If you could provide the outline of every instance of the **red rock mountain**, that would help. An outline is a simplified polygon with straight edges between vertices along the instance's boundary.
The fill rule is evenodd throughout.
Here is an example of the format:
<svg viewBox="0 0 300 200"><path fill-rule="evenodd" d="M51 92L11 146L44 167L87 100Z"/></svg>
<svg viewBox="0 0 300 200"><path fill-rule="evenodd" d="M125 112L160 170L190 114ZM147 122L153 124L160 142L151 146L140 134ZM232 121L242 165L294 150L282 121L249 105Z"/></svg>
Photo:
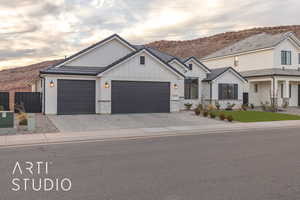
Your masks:
<svg viewBox="0 0 300 200"><path fill-rule="evenodd" d="M201 58L214 52L238 41L248 37L252 35L258 34L264 32L272 34L282 33L292 31L300 38L300 25L296 25L292 26L286 26L270 27L256 28L245 30L232 32L228 32L215 35L207 37L200 38L192 40L180 41L165 41L165 40L153 42L146 45L153 47L170 54L178 56L183 58L191 56L195 56ZM38 78L39 70L43 69L54 63L59 62L59 60L52 60L39 63L23 67L5 70L0 71L0 91L26 91L30 90L29 84L34 80Z"/></svg>

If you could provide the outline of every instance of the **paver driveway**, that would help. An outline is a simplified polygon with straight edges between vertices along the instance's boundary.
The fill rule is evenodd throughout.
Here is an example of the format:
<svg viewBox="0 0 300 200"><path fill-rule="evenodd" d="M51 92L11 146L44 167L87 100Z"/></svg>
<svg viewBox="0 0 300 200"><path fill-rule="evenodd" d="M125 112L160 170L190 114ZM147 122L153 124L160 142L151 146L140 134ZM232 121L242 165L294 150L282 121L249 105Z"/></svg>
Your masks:
<svg viewBox="0 0 300 200"><path fill-rule="evenodd" d="M181 112L177 113L168 113L134 114L107 115L55 115L49 116L50 119L61 132L91 131L99 130L114 129L144 128L159 128L181 126L186 126L213 125L221 123L226 123L221 121L197 116L195 116L193 112Z"/></svg>

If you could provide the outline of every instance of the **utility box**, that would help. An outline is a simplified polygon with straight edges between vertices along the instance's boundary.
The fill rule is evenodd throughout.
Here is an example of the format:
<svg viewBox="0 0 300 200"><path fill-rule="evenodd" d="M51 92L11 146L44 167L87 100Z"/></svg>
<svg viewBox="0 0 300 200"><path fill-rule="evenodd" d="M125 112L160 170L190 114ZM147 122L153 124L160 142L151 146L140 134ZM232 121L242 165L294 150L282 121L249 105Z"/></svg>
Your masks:
<svg viewBox="0 0 300 200"><path fill-rule="evenodd" d="M14 128L14 113L10 111L0 111L0 129L3 128Z"/></svg>

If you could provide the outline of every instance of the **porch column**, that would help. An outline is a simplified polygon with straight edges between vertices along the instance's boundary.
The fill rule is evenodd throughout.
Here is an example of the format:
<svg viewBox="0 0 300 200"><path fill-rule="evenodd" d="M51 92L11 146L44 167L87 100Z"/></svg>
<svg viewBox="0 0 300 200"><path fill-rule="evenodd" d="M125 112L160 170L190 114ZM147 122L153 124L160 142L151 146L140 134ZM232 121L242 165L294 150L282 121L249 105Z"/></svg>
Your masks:
<svg viewBox="0 0 300 200"><path fill-rule="evenodd" d="M274 98L278 98L278 92L279 94L278 89L278 80L275 78L271 80L271 93L270 91L271 95L271 98L276 99Z"/></svg>
<svg viewBox="0 0 300 200"><path fill-rule="evenodd" d="M286 98L289 99L289 81L287 80L285 81L284 82L284 91L283 98L286 99Z"/></svg>

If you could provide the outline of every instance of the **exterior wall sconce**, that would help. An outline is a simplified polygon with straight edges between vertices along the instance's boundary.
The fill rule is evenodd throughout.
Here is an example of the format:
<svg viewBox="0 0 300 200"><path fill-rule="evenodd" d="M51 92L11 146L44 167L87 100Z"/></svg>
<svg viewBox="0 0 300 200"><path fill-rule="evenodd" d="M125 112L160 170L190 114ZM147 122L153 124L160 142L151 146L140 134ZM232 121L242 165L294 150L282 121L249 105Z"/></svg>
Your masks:
<svg viewBox="0 0 300 200"><path fill-rule="evenodd" d="M107 88L111 87L110 86L108 82L105 82L105 83L104 87Z"/></svg>
<svg viewBox="0 0 300 200"><path fill-rule="evenodd" d="M50 85L51 88L55 87L54 86L54 82L55 81L51 80L49 85Z"/></svg>
<svg viewBox="0 0 300 200"><path fill-rule="evenodd" d="M175 83L173 86L174 89L177 89L178 87L177 83L176 85Z"/></svg>

